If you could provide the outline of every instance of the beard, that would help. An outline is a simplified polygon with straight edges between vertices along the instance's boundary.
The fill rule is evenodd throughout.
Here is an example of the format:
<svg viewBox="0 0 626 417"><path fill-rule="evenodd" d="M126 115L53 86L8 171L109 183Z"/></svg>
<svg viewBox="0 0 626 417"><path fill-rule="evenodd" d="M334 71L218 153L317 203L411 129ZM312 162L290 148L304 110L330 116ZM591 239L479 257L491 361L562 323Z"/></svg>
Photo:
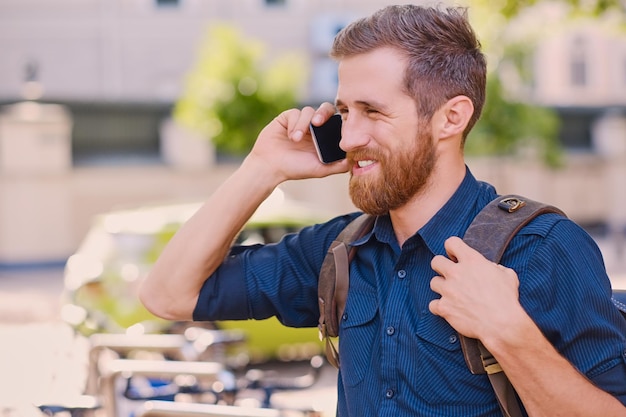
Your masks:
<svg viewBox="0 0 626 417"><path fill-rule="evenodd" d="M434 145L430 136L426 134L418 134L413 147L403 152L398 152L390 157L377 150L356 152L349 156L351 164L356 160L364 158L369 159L375 159L380 166L380 176L351 176L349 186L350 197L354 205L365 213L373 215L384 215L404 205L413 197L424 189L434 168L436 160L436 154Z"/></svg>

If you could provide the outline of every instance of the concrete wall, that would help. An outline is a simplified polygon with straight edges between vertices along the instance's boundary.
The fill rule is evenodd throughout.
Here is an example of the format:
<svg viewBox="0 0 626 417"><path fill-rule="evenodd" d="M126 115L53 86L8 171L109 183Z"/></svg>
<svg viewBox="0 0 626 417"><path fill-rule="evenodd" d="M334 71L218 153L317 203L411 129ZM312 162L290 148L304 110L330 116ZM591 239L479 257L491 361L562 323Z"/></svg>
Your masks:
<svg viewBox="0 0 626 417"><path fill-rule="evenodd" d="M109 210L185 201L202 201L236 168L236 164L221 164L204 171L185 171L163 166L126 167L95 167L77 168L65 174L37 176L0 176L0 264L59 261L71 254L75 250L87 231L94 216ZM599 157L571 158L566 168L554 171L527 161L500 161L489 159L473 159L467 161L475 176L495 185L501 193L516 193L557 205L567 212L571 218L583 223L592 223L609 218L616 218L616 223L626 224L623 219L615 198L623 199L624 193L614 188L615 182L625 183L626 177L613 178L615 171ZM354 209L347 195L347 174L328 178L285 183L281 188L292 198L305 202L324 213L339 214Z"/></svg>

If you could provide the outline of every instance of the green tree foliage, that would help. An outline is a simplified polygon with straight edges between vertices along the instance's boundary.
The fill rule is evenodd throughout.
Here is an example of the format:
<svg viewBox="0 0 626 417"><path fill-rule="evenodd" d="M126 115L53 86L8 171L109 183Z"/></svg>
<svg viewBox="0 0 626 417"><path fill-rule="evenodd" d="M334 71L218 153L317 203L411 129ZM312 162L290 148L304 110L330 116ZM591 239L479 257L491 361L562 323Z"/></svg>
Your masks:
<svg viewBox="0 0 626 417"><path fill-rule="evenodd" d="M558 139L559 119L552 110L528 104L508 98L504 92L501 81L498 77L493 75L488 78L487 87L487 97L481 118L468 137L465 148L466 154L471 155L516 155L521 150L533 149L548 166L555 167L559 166L561 162L561 149Z"/></svg>
<svg viewBox="0 0 626 417"><path fill-rule="evenodd" d="M237 28L226 25L216 25L209 29L206 38L201 47L198 61L187 77L184 92L175 105L173 117L179 123L201 133L212 140L219 152L234 155L244 155L251 149L260 130L274 117L280 112L297 104L297 95L306 74L303 58L295 54L286 54L267 62L264 44L257 41L245 38Z"/></svg>
<svg viewBox="0 0 626 417"><path fill-rule="evenodd" d="M578 14L597 16L610 11L626 12L626 3L619 0L560 0L560 2L569 6L573 13ZM513 18L525 9L532 7L540 3L545 3L547 0L478 0L490 3L494 8L499 9L500 13L508 19Z"/></svg>
<svg viewBox="0 0 626 417"><path fill-rule="evenodd" d="M566 20L597 18L617 13L623 15L626 3L615 0L555 0L549 2L545 0L468 0L472 20L488 57L490 72L488 76L487 97L482 117L468 138L465 150L470 155L515 155L523 151L531 150L549 166L556 167L562 163L562 148L558 138L560 122L556 112L548 108L537 106L532 103L533 73L530 65L534 49L549 32L550 28L541 25L543 9L549 3L566 11L565 16ZM528 25L529 17L534 15L535 25ZM510 83L510 74L514 73L514 83Z"/></svg>

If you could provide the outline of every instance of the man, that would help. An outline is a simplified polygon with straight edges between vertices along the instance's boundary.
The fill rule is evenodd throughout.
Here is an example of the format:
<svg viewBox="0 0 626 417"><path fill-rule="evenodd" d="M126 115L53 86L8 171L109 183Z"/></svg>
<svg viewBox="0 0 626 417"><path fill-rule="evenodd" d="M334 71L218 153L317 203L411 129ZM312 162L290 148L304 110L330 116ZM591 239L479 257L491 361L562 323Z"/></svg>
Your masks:
<svg viewBox="0 0 626 417"><path fill-rule="evenodd" d="M462 236L475 215L497 194L490 185L476 181L464 163L463 141L479 116L484 100L486 64L464 10L400 6L388 7L345 28L335 39L331 55L339 61L339 81L335 108L326 102L318 109L286 110L264 128L251 152L238 169L172 239L143 284L140 296L147 308L159 316L174 320L261 319L275 315L287 326L316 326L318 318L317 277L328 245L356 214L349 214L285 237L279 244L229 249L231 242L262 201L283 181L324 176L350 171L350 195L357 208L378 216L372 231L354 244L360 248L351 266L350 288L340 331L341 367L338 380L338 416L496 416L501 414L487 377L470 375L463 359L457 333L480 339L498 359L531 416L626 416L626 324L610 301L610 287L598 249L589 236L568 219L555 215L543 215L524 228L512 241L499 266L491 263L454 236ZM307 129L310 122L319 126L337 110L343 119L341 147L347 152L347 160L328 165L320 164Z"/></svg>

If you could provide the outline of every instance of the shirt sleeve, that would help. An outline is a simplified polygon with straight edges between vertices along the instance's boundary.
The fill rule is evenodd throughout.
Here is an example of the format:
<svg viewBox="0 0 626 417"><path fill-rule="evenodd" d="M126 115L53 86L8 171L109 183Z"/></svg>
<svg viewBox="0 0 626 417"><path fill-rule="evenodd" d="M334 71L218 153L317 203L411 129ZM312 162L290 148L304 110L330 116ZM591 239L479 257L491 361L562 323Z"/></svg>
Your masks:
<svg viewBox="0 0 626 417"><path fill-rule="evenodd" d="M532 223L520 233L508 259L514 264L520 278L520 302L551 343L580 371L602 389L613 394L626 404L626 323L611 300L611 284L606 272L600 250L590 236L581 228L570 220L547 214L543 219ZM527 263L519 262L525 255Z"/></svg>
<svg viewBox="0 0 626 417"><path fill-rule="evenodd" d="M319 317L319 310L317 302L317 285L320 268L327 249L332 241L356 214L352 214L335 218L328 222L303 228L300 232L286 235L278 242L266 245L242 246L233 247L224 262L205 282L201 289L193 315L194 320L229 320L262 319L275 316L286 326L297 327L313 327L317 325Z"/></svg>
<svg viewBox="0 0 626 417"><path fill-rule="evenodd" d="M248 306L248 299L246 291L246 285L241 254L247 251L254 251L262 245L255 245L246 247L234 247L221 265L204 283L200 291L198 300L193 313L193 321L207 321L223 319L236 320L244 320L250 318L248 309L243 307Z"/></svg>

